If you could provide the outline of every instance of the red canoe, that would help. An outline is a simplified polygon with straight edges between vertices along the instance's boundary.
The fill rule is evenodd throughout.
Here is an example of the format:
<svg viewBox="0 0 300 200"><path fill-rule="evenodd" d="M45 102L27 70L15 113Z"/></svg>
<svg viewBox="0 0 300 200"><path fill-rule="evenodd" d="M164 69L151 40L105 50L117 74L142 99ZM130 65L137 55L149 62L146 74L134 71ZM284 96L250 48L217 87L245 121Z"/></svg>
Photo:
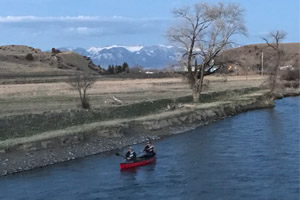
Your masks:
<svg viewBox="0 0 300 200"><path fill-rule="evenodd" d="M154 156L148 159L144 160L142 160L138 161L129 163L120 163L120 168L121 170L128 169L140 166L146 165L155 161L156 160L156 156Z"/></svg>

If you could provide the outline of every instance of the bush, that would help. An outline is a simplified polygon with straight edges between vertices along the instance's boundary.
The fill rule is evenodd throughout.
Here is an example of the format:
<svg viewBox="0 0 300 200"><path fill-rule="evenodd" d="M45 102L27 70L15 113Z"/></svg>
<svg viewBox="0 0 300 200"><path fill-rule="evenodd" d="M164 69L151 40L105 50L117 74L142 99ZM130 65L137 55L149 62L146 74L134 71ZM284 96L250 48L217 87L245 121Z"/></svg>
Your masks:
<svg viewBox="0 0 300 200"><path fill-rule="evenodd" d="M137 74L144 73L144 71L143 67L137 66L133 66L135 67L130 68L130 72L133 74Z"/></svg>
<svg viewBox="0 0 300 200"><path fill-rule="evenodd" d="M289 82L285 82L284 85L286 88L290 88L291 87L291 83Z"/></svg>
<svg viewBox="0 0 300 200"><path fill-rule="evenodd" d="M296 70L287 70L282 73L281 78L283 80L292 81L299 80L300 76L299 71L300 73L299 69L294 69Z"/></svg>
<svg viewBox="0 0 300 200"><path fill-rule="evenodd" d="M60 50L54 48L53 47L51 51L53 55L55 55L61 52Z"/></svg>
<svg viewBox="0 0 300 200"><path fill-rule="evenodd" d="M295 88L299 88L300 82L299 84L299 79L298 81L294 81L292 85L294 89Z"/></svg>
<svg viewBox="0 0 300 200"><path fill-rule="evenodd" d="M33 59L34 61L34 58L32 54L30 53L28 53L25 58L28 60L32 61Z"/></svg>

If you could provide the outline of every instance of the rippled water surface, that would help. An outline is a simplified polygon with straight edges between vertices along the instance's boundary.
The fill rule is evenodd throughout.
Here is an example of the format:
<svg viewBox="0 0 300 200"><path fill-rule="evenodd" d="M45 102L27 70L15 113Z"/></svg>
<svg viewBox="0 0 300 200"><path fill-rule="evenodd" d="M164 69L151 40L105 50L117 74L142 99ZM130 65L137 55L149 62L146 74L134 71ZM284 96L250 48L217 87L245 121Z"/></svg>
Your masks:
<svg viewBox="0 0 300 200"><path fill-rule="evenodd" d="M227 200L238 199L285 199L294 200L299 199L299 97L276 100L276 108L251 111L214 123L180 135L174 136L155 142L158 154L156 163L129 171L120 172L118 163L123 160L112 152L94 156L27 172L21 173L0 178L0 199L28 199L32 200L39 199L80 199L84 200L95 199L211 199L223 199ZM136 151L142 149L143 145L135 145Z"/></svg>

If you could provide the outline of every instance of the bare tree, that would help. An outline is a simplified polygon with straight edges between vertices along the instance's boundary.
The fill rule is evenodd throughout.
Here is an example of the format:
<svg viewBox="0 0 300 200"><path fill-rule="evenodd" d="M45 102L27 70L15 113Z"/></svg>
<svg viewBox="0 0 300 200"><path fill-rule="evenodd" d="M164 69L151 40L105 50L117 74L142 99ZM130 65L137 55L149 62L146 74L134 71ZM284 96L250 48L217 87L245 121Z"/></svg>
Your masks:
<svg viewBox="0 0 300 200"><path fill-rule="evenodd" d="M284 31L278 30L274 32L270 32L267 37L262 37L262 39L266 42L267 46L273 49L276 59L275 66L274 66L270 76L270 92L273 93L275 89L276 85L276 81L279 67L280 67L281 58L283 57L284 53L283 49L281 48L280 44L285 37L286 37L286 33Z"/></svg>
<svg viewBox="0 0 300 200"><path fill-rule="evenodd" d="M70 77L68 83L72 88L78 91L80 98L82 108L88 109L90 108L90 104L87 95L87 90L92 87L96 80L94 76L89 75L85 73L83 75L77 72L73 75L75 76Z"/></svg>
<svg viewBox="0 0 300 200"><path fill-rule="evenodd" d="M229 4L220 3L213 5L206 3L196 3L193 8L187 7L176 9L173 12L174 16L180 19L182 23L175 27L171 27L168 31L167 35L170 40L184 48L185 52L182 59L183 59L188 72L189 83L193 91L193 102L199 102L204 76L214 73L219 67L214 62L214 58L223 50L232 44L231 37L236 34L246 34L247 30L244 24L243 17L243 11L238 4L229 3ZM197 61L202 62L198 66Z"/></svg>

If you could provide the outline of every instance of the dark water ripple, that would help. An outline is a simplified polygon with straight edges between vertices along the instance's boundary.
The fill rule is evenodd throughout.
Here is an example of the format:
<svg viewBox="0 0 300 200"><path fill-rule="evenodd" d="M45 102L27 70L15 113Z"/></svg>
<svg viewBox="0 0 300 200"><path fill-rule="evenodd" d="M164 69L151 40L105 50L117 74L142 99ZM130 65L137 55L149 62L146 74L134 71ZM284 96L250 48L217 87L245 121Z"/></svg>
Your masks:
<svg viewBox="0 0 300 200"><path fill-rule="evenodd" d="M187 133L164 139L155 143L158 151L158 156L155 164L124 172L119 171L120 158L110 153L94 156L29 172L22 173L0 178L0 199L11 200L34 199L80 199L84 200L95 199L168 199L176 200L187 199L231 199L269 199L280 200L284 199L295 200L299 199L299 97L276 100L276 108L259 110L243 113L231 118L191 131ZM136 145L134 149L141 149L142 145Z"/></svg>

